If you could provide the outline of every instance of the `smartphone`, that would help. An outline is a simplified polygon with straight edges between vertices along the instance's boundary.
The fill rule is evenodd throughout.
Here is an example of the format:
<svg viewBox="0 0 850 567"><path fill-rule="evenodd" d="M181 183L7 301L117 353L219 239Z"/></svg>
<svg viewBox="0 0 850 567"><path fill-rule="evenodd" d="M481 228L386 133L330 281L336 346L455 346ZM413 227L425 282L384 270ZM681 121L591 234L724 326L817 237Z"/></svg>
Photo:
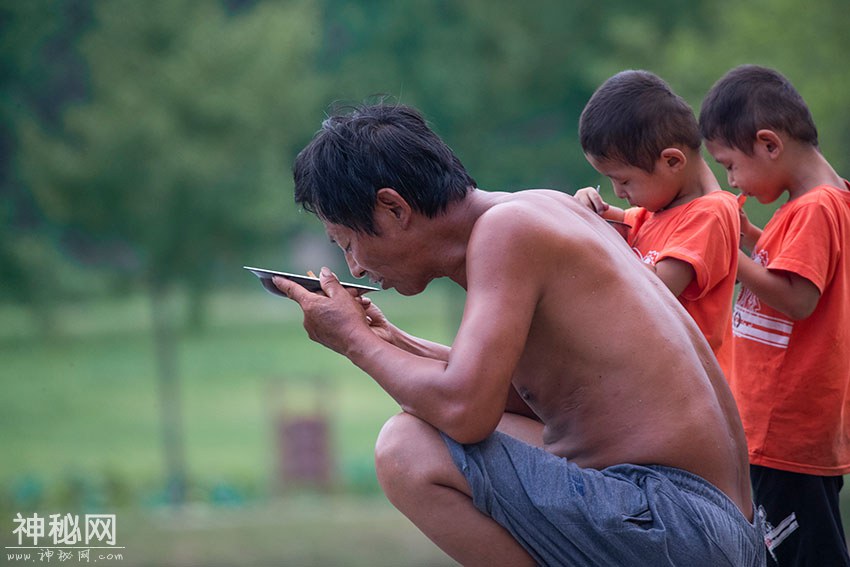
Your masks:
<svg viewBox="0 0 850 567"><path fill-rule="evenodd" d="M281 277L291 280L312 292L321 292L320 279L315 277L246 266L242 267L249 271L259 278L264 288L274 295L285 296L274 284L272 279L275 275ZM344 282L340 282L343 287L350 289L354 289L362 293L373 291L379 291L380 289L376 287L362 285Z"/></svg>

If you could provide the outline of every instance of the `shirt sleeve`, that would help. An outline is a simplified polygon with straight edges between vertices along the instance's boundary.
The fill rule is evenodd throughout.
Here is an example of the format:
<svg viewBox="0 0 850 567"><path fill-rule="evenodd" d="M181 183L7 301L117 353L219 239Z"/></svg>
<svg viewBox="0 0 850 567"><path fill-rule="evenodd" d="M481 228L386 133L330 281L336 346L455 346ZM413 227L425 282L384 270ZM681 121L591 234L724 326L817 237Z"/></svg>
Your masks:
<svg viewBox="0 0 850 567"><path fill-rule="evenodd" d="M644 208L640 207L631 207L624 210L624 222L630 226L630 228L626 240L632 245L632 239L638 232L642 225L651 214Z"/></svg>
<svg viewBox="0 0 850 567"><path fill-rule="evenodd" d="M785 228L780 247L772 256L767 267L772 270L782 270L796 274L812 282L822 294L833 273L838 255L839 237L838 219L829 199L818 199L802 205L792 212Z"/></svg>
<svg viewBox="0 0 850 567"><path fill-rule="evenodd" d="M736 254L739 244L740 220L734 200L720 197L696 204L686 212L667 242L665 249L661 251L657 261L667 258L674 258L692 265L695 273L695 278L682 293L683 298L691 301L698 300L728 276L733 262L732 254Z"/></svg>

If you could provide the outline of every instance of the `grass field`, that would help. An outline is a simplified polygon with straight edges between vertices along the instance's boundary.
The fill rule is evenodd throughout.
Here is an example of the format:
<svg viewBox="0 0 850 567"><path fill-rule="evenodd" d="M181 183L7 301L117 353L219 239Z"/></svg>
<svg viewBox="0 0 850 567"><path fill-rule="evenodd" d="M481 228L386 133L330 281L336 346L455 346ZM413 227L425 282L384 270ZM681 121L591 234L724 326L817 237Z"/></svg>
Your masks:
<svg viewBox="0 0 850 567"><path fill-rule="evenodd" d="M179 511L165 506L165 477L156 370L146 299L137 297L63 305L57 312L57 337L48 341L37 338L27 313L16 306L0 307L0 358L2 394L0 401L0 541L9 546L15 513L73 513L98 510L119 514L122 543L127 549L123 564L149 565L438 565L446 563L444 556L384 500L377 487L372 460L373 441L386 418L398 411L397 404L349 362L306 339L296 306L251 287L242 292L214 296L206 330L181 334L178 344L189 504ZM329 491L293 488L280 482L278 466L281 450L275 434L278 419L318 411L330 417L334 483ZM440 286L428 296L406 299L389 292L375 297L389 316L404 327L434 340L446 340L451 319Z"/></svg>
<svg viewBox="0 0 850 567"><path fill-rule="evenodd" d="M122 565L217 566L241 565L356 566L437 566L453 564L386 501L377 488L372 457L373 442L383 422L399 408L365 375L342 358L309 341L301 328L300 313L294 305L252 287L213 297L206 330L181 334L178 341L185 452L189 482L188 503L179 509L167 505L156 369L147 304L144 296L61 305L56 314L57 334L52 340L40 340L27 313L16 305L0 307L0 547L14 545L14 514L116 513ZM282 453L274 429L280 418L312 412L318 408L330 417L334 481L329 491L282 485L277 467ZM460 304L440 285L422 296L404 299L390 292L374 296L388 316L402 327L431 340L447 341L456 325ZM849 502L842 505L847 526Z"/></svg>

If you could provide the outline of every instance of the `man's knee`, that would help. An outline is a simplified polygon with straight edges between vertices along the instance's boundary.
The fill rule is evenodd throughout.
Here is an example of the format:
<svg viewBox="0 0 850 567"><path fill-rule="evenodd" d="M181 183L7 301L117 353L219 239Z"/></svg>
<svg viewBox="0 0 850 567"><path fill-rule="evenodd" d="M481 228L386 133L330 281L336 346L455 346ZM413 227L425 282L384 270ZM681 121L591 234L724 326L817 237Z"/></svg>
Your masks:
<svg viewBox="0 0 850 567"><path fill-rule="evenodd" d="M384 424L377 438L375 449L375 459L379 474L383 470L389 470L397 468L406 468L410 466L417 439L423 437L423 430L431 427L419 419L409 414L402 412L392 417Z"/></svg>
<svg viewBox="0 0 850 567"><path fill-rule="evenodd" d="M439 451L443 442L438 431L428 424L416 417L406 413L400 413L389 419L383 427L376 442L375 453L375 461L378 480L384 491L389 496L396 490L409 488L411 484L433 481L432 477L440 465L434 454Z"/></svg>

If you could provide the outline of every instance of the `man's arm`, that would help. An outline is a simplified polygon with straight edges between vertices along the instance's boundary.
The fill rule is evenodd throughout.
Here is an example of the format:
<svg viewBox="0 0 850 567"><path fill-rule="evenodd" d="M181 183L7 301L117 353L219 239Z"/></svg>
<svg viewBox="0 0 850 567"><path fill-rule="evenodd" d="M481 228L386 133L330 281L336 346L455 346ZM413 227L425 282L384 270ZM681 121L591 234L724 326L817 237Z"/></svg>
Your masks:
<svg viewBox="0 0 850 567"><path fill-rule="evenodd" d="M467 252L467 300L462 323L446 361L419 356L382 339L371 330L363 308L342 287L329 270L323 269L320 278L325 295L311 293L288 280L276 279L275 284L289 297L298 302L304 312L304 326L311 338L344 355L373 378L405 411L422 419L460 442L478 442L494 431L505 411L513 374L523 350L545 274L546 260L533 258L546 243L534 230L534 219L525 218L528 212L509 211L490 221L490 229L476 229Z"/></svg>
<svg viewBox="0 0 850 567"><path fill-rule="evenodd" d="M363 306L368 323L375 334L384 340L408 352L421 356L438 360L447 361L451 350L448 346L411 335L391 323L377 306L367 297L361 295L355 298Z"/></svg>
<svg viewBox="0 0 850 567"><path fill-rule="evenodd" d="M820 292L815 284L805 278L791 272L780 270L770 270L754 261L743 252L739 252L739 259L737 276L741 283L752 291L760 300L794 320L799 320L808 317L814 310L820 297Z"/></svg>

